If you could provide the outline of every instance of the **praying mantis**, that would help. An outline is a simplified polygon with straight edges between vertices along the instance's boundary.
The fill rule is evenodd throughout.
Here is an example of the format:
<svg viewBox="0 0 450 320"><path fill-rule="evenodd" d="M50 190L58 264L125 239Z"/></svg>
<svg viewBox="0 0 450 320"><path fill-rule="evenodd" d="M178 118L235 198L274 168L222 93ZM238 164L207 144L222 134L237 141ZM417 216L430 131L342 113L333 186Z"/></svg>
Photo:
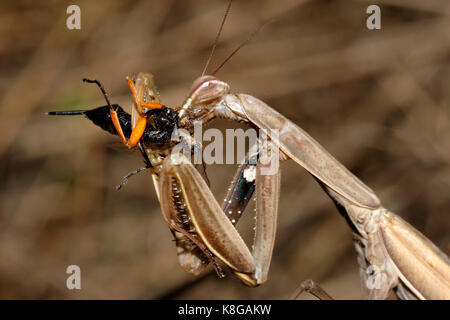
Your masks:
<svg viewBox="0 0 450 320"><path fill-rule="evenodd" d="M221 265L226 265L245 285L253 287L263 284L267 279L276 236L276 227L280 189L280 168L271 174L262 174L275 161L293 160L312 175L350 223L354 236L354 245L358 256L361 282L365 296L370 299L385 299L394 287L398 296L403 299L450 299L450 259L422 234L394 213L384 208L376 194L332 156L313 138L298 126L260 100L250 95L230 93L230 86L212 75L205 75L206 66L202 76L194 81L191 91L181 107L173 110L162 105L151 74L139 73L135 80L127 79L134 99L130 123L126 122L118 106L111 104L99 81L93 81L101 88L107 103L103 110L104 122L112 123L108 131L118 135L127 147L138 146L152 175L153 182L161 207L162 215L174 237L180 264L187 271L198 276L211 262L219 275L222 275ZM183 142L192 143L190 136L179 134L178 130L183 129L190 133L196 124L204 125L217 118L222 118L245 123L259 130L266 136L266 152L249 153L235 175L223 205L219 204L201 175L185 155L172 156L174 147ZM256 195L256 223L253 250L249 249L234 226L255 191ZM163 110L167 115L159 114L154 110ZM249 170L254 172L254 177L248 177ZM165 120L169 124L163 127L161 120ZM150 141L150 134L158 138ZM276 160L267 154L276 154Z"/></svg>
<svg viewBox="0 0 450 320"><path fill-rule="evenodd" d="M176 122L178 128L190 128L197 122L206 123L216 118L223 118L247 123L260 129L267 135L269 149L278 151L278 160L284 161L290 159L304 168L315 178L343 215L347 215L353 226L355 247L358 254L363 288L369 299L385 299L391 289L395 287L400 298L450 299L450 263L448 257L423 235L394 213L384 208L375 193L334 158L316 141L302 129L257 98L244 94L231 94L229 85L212 76L203 76L195 81L190 94L180 109L166 112L178 114L169 121ZM203 271L209 262L213 262L218 274L223 274L218 260L229 267L246 286L257 286L263 284L267 278L276 235L276 225L280 185L280 168L273 174L261 174L265 166L270 166L272 160L263 158L263 154L252 155L254 162L249 155L237 172L222 206L217 202L205 181L191 162L183 155L174 158L170 155L173 148L180 140L167 137L151 141L142 135L133 140L137 143L143 143L142 149L151 172L164 219L175 237L180 264L187 271L197 275ZM134 110L130 118L133 124L141 122L140 127L135 125L128 139L121 139L129 146L131 138L139 130L143 132L147 124L142 124L152 112L149 107L156 105L157 109L166 108L157 104L159 100L151 74L140 73L134 82L129 82L134 98ZM254 190L256 193L257 209L254 248L251 252L235 228L235 224L244 210ZM256 169L255 179L245 178L246 172L252 168ZM116 132L122 131L123 120L114 124ZM163 137L164 130L160 127L154 131ZM115 107L109 104L113 119ZM271 135L274 129L280 130L278 135Z"/></svg>
<svg viewBox="0 0 450 320"><path fill-rule="evenodd" d="M221 117L249 123L263 130L271 138L273 147L279 148L281 160L291 159L311 173L343 214L347 214L355 229L355 246L358 252L361 269L361 276L368 298L375 299L385 299L391 287L399 287L399 295L403 298L416 297L422 299L450 299L450 267L448 257L425 237L397 215L383 207L374 192L353 175L302 129L255 97L243 94L223 94L227 85L216 78L206 76L199 79L194 83L200 83L190 96L194 102L186 108L197 115L198 109L207 110L207 118ZM262 284L266 280L274 243L279 191L279 173L267 176L260 175L260 162L258 162L256 179L257 219L253 254L248 250L207 187L189 164L167 166L160 192L168 193L167 179L175 179L183 189L183 194L186 199L192 214L192 221L200 237L211 251L231 268L244 283L251 286ZM221 101L208 106L195 104L195 97L203 94L209 96L205 91L211 92L210 99ZM279 137L275 138L269 134L274 129L280 129ZM225 202L240 190L232 188ZM163 211L167 211L167 197L162 201ZM217 229L222 229L221 233L215 233ZM216 86L223 88L218 91ZM211 237L218 241L211 241Z"/></svg>

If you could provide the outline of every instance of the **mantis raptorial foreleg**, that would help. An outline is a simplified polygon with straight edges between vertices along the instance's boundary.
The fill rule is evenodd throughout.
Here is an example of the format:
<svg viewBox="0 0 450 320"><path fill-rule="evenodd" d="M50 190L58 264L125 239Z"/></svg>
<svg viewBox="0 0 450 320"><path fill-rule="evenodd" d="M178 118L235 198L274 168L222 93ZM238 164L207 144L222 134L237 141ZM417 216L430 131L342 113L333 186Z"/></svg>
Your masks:
<svg viewBox="0 0 450 320"><path fill-rule="evenodd" d="M210 190L198 172L186 158L181 156L176 160L172 157L167 158L163 167L163 171L160 176L159 187L160 199L164 216L168 217L169 227L176 225L176 221L170 218L173 210L170 206L170 198L176 192L181 191L182 202L185 207L186 213L192 226L192 230L213 254L233 270L233 271L246 285L255 286L263 283L266 279L271 260L276 230L276 216L278 209L278 201L280 182L280 174L279 170L273 175L262 175L261 170L266 166L270 166L270 161L263 163L260 158L256 166L256 188L257 206L256 227L253 253L249 250L232 223L215 199ZM235 207L239 211L244 209L245 205L240 204ZM246 167L237 172L243 172Z"/></svg>

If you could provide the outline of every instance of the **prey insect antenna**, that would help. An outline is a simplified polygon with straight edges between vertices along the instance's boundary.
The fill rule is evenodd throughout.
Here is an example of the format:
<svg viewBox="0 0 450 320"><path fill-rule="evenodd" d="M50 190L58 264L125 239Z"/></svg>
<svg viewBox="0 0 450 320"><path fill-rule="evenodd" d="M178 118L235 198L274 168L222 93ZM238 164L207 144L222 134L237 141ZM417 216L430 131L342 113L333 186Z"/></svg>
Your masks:
<svg viewBox="0 0 450 320"><path fill-rule="evenodd" d="M112 110L113 108L111 104L107 94L105 90L99 81L94 79L94 80L89 79L85 78L83 78L83 82L91 83L95 83L100 89L108 105Z"/></svg>
<svg viewBox="0 0 450 320"><path fill-rule="evenodd" d="M85 114L86 110L73 110L69 111L54 111L46 112L43 114L48 115L81 115Z"/></svg>
<svg viewBox="0 0 450 320"><path fill-rule="evenodd" d="M201 75L202 76L204 76L208 67L210 63L216 48L218 41L219 38L225 22L231 7L232 1L233 0L230 0L224 16L218 32L215 40L213 45L206 63Z"/></svg>
<svg viewBox="0 0 450 320"><path fill-rule="evenodd" d="M244 41L222 62L211 75L215 75L230 59L244 46L267 24L272 22L272 20L267 22L262 25L257 29Z"/></svg>

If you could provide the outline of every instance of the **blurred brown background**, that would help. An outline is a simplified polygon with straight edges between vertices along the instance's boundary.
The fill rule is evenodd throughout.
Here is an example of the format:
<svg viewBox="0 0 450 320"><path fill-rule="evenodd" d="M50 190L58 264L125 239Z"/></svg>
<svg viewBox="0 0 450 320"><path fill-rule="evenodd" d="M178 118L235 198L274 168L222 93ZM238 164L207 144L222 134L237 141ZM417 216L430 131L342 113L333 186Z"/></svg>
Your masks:
<svg viewBox="0 0 450 320"><path fill-rule="evenodd" d="M331 202L305 170L291 162L283 163L281 202L277 240L268 282L259 288L246 288L231 275L220 281L211 270L199 279L187 274L179 267L172 237L162 218L149 173L145 173L133 178L122 191L113 189L125 174L142 165L139 153L130 153L120 146L117 138L103 132L88 121L79 117L58 118L43 116L44 111L89 108L105 104L96 86L81 83L83 77L100 79L114 101L129 109L131 100L125 77L141 71L154 73L164 102L167 106L179 106L188 92L192 81L201 73L227 4L220 0L142 1L3 1L0 5L0 176L0 298L79 299L146 299L287 298L302 280L313 278L335 298L361 298L358 269L350 230ZM379 196L385 206L405 218L448 254L450 250L450 32L450 3L446 0L317 1L297 0L271 1L234 1L210 70L214 69L228 54L262 24L273 19L217 74L236 92L248 93L260 98L305 129L346 166L370 186ZM217 198L223 200L234 166L209 166L207 172ZM382 30L370 31L365 28L366 8L371 4L381 5ZM72 264L80 265L82 274L82 290L66 289L66 267ZM66 29L66 6L76 3L81 7L81 30ZM252 212L251 207L238 226L247 240L251 240ZM212 124L221 128L237 126L232 122L218 121Z"/></svg>

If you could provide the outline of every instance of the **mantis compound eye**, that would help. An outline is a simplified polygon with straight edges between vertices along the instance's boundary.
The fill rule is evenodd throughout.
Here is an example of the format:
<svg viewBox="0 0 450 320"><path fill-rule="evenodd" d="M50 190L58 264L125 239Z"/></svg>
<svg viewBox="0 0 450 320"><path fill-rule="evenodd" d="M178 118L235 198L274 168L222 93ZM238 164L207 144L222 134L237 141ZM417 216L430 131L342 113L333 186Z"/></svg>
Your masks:
<svg viewBox="0 0 450 320"><path fill-rule="evenodd" d="M228 84L212 76L201 76L194 81L191 89L190 96L193 105L203 105L212 104L221 100L223 96L229 93L230 89Z"/></svg>

